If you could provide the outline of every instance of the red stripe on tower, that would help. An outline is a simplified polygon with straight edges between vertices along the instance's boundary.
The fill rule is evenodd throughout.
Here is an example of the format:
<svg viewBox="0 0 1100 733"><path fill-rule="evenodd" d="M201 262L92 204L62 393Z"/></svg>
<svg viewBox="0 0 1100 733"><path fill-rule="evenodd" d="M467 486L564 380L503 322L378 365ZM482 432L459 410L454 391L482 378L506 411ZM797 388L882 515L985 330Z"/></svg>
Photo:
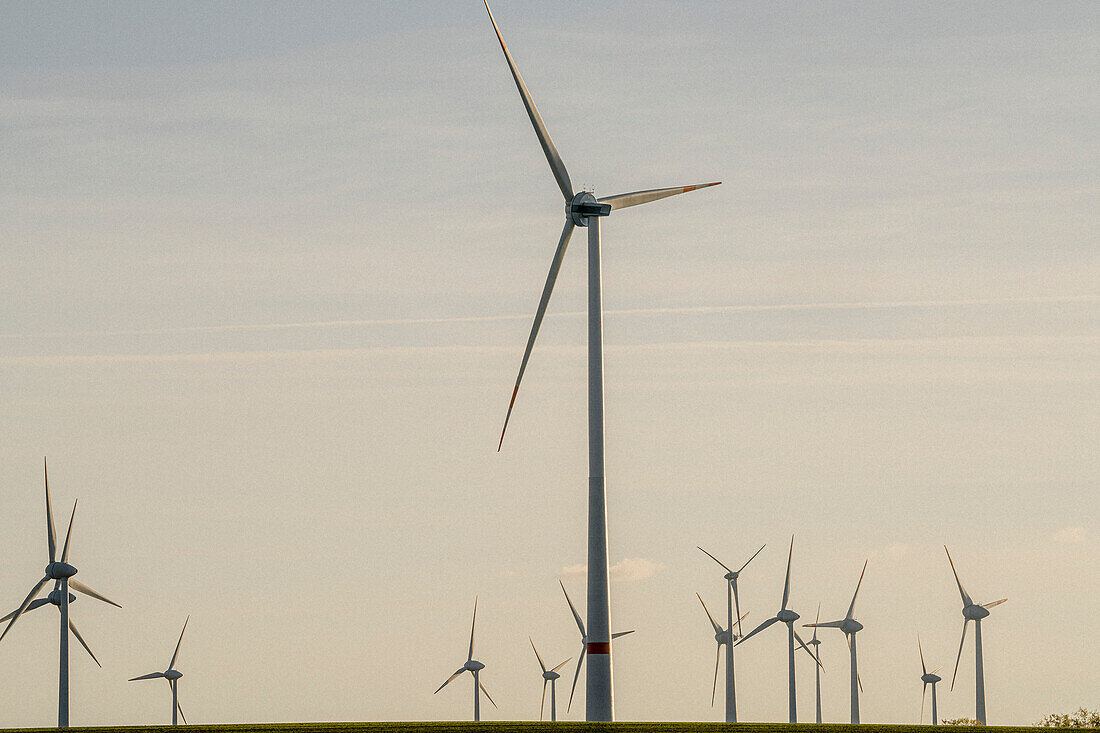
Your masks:
<svg viewBox="0 0 1100 733"><path fill-rule="evenodd" d="M611 646L610 642L589 642L587 645L587 652L589 655L596 654L611 654Z"/></svg>

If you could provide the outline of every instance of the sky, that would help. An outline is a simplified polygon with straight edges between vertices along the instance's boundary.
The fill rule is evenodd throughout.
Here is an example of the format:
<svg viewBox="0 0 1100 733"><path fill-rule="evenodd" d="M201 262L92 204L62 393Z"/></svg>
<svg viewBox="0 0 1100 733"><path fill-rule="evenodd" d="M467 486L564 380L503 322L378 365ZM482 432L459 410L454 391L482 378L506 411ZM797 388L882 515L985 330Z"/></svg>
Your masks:
<svg viewBox="0 0 1100 733"><path fill-rule="evenodd" d="M179 699L190 722L466 719L471 714L468 679L431 694L464 661L474 598L479 597L477 654L498 709L482 707L487 720L536 717L542 680L528 637L552 665L580 651L559 579L583 609L586 536L585 259L579 238L564 265L500 454L496 440L561 223L562 204L481 3L0 3L0 47L0 606L16 608L45 565L41 458L48 455L55 516L63 528L78 497L72 556L82 581L122 604L120 610L81 596L71 611L103 669L72 645L72 724L167 723L168 685L125 680L166 666L185 618ZM989 722L1027 725L1050 713L1100 706L1097 638L1080 625L1100 603L1100 236L1099 136L1100 8L1094 3L914 3L496 2L494 14L574 181L599 195L720 180L724 185L621 212L603 223L607 471L613 630L637 629L614 646L616 710L619 720L721 720L723 705L709 706L715 642L695 592L724 617L722 572L696 545L734 565L766 545L741 578L741 604L753 626L776 612L793 534L792 606L805 620L841 618L867 559L858 608L864 722L916 722L921 707L918 632L930 667L942 666L941 717L973 716L973 635L948 692L963 619L944 544L976 601L1010 598L983 624ZM57 618L48 607L24 616L0 644L0 726L46 726L56 721ZM771 630L737 648L739 711L743 720L786 719L786 640ZM844 722L848 713L847 649L835 631L822 632L824 718ZM799 716L813 717L812 666L799 664ZM561 682L562 718L583 718L583 682L568 714Z"/></svg>

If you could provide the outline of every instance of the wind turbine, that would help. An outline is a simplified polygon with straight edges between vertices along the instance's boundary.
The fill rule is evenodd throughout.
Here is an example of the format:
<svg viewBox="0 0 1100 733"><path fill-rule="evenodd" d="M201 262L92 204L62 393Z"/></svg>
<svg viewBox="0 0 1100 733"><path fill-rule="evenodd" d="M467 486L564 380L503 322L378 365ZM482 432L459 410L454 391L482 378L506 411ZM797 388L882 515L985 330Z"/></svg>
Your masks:
<svg viewBox="0 0 1100 733"><path fill-rule="evenodd" d="M942 679L936 674L939 668L929 673L926 667L918 635L918 648L920 655L922 667L922 682L924 683L922 689L922 705L920 722L923 723L923 717L924 701L929 684L932 688L931 724L938 725L937 699L936 684Z"/></svg>
<svg viewBox="0 0 1100 733"><path fill-rule="evenodd" d="M473 689L474 693L474 722L480 721L480 693L484 693L491 704L496 707L495 703L479 679L479 672L485 668L484 664L473 659L474 649L474 635L476 624L477 597L474 606L468 657L467 661L440 686L433 694L437 693L459 676L467 671L472 674L474 683Z"/></svg>
<svg viewBox="0 0 1100 733"><path fill-rule="evenodd" d="M787 607L789 601L791 560L793 555L793 545L794 537L792 536L781 608L775 616L765 621L735 644L743 643L766 628L778 622L782 622L788 625L788 637L789 685L788 689L789 723L797 723L795 672L795 642L811 656L820 667L820 662L794 629L794 624L801 616Z"/></svg>
<svg viewBox="0 0 1100 733"><path fill-rule="evenodd" d="M854 609L860 586L867 566L866 560L847 613L844 619L823 623L807 624L803 626L808 626L839 629L844 633L850 650L851 666L851 723L856 724L860 723L859 706L859 693L862 688L858 672L857 657L856 634L865 627L853 617Z"/></svg>
<svg viewBox="0 0 1100 733"><path fill-rule="evenodd" d="M741 621L744 617L740 615L737 582L740 573L765 547L760 548L736 571L731 569L706 550L698 546L696 547L726 570L724 577L727 582L727 629L732 629L734 618L737 618L738 638L742 637ZM725 718L726 722L737 722L733 643L726 644L726 713Z"/></svg>
<svg viewBox="0 0 1100 733"><path fill-rule="evenodd" d="M580 632L582 648L579 655L567 710L571 709L571 704L579 676L580 669L589 647L589 638L582 620L564 587L564 584L559 580L562 589L570 609ZM618 638L635 632L633 630L629 630L612 634L611 638Z"/></svg>
<svg viewBox="0 0 1100 733"><path fill-rule="evenodd" d="M27 613L43 606L52 604L60 610L61 602L60 581L55 581L54 589L44 598L40 598L31 602L23 612ZM102 666L78 630L70 615L68 626L70 630L98 666ZM10 620L17 612L13 611L4 617L0 617L0 623ZM77 596L69 592L68 599L70 604L77 600Z"/></svg>
<svg viewBox="0 0 1100 733"><path fill-rule="evenodd" d="M16 611L9 615L10 620L0 637L0 642L15 623L31 606L42 587L51 580L55 581L55 589L45 601L56 602L60 610L59 690L58 715L58 727L69 727L69 665L68 644L70 628L91 655L90 649L70 622L69 615L70 589L120 608L121 606L73 578L78 571L68 560L71 535L76 508L75 502L61 555L58 561L56 536L49 490L47 465L44 457L44 471L48 550L49 560L44 577L36 584Z"/></svg>
<svg viewBox="0 0 1100 733"><path fill-rule="evenodd" d="M532 639L528 638L530 642L533 650L539 663L544 681L542 693L542 700L540 706L540 722L543 718L543 712L544 708L547 684L550 684L551 696L551 721L556 722L556 680L560 678L558 671L572 658L568 658L553 668L548 670L536 649Z"/></svg>
<svg viewBox="0 0 1100 733"><path fill-rule="evenodd" d="M945 549L964 604L962 611L964 619L964 625L952 681L953 688L966 635L967 627L970 621L975 621L976 688L976 718L982 725L986 725L986 712L981 623L982 619L989 616L989 609L1005 602L1007 597L987 604L976 604L964 588L958 576L949 552L945 545Z"/></svg>
<svg viewBox="0 0 1100 733"><path fill-rule="evenodd" d="M168 668L162 672L155 672L129 679L133 681L161 678L167 679L172 693L172 726L178 725L177 714L182 718L186 726L187 722L178 701L178 680L184 675L175 668L181 642L189 620L188 615L182 630Z"/></svg>
<svg viewBox="0 0 1100 733"><path fill-rule="evenodd" d="M715 621L700 594L696 593L705 611L714 631L714 637L717 644L714 680L712 687L712 700L711 704L713 707L716 691L716 685L719 665L721 657L721 649L724 644L728 648L741 636L737 634L731 634L729 629L725 629ZM727 667L727 694L731 688L729 682L731 676L729 667ZM738 624L750 613L746 611L746 614L738 619ZM732 661L732 656L727 655L727 666ZM727 722L730 722L728 717L730 708L727 704Z"/></svg>
<svg viewBox="0 0 1100 733"><path fill-rule="evenodd" d="M816 723L822 723L821 702L820 665L815 665L815 683ZM814 626L813 636L806 644L812 647L816 658L820 660L819 647L822 642L818 638L816 625L820 618L820 602L819 604Z"/></svg>
<svg viewBox="0 0 1100 733"><path fill-rule="evenodd" d="M591 721L614 721L611 644L610 601L608 573L607 526L604 461L604 422L601 266L599 221L614 211L718 184L714 183L639 191L599 198L587 191L574 192L567 170L553 143L486 2L485 6L527 113L565 202L565 221L536 312L511 398L498 447L499 452L526 367L574 228L588 227L588 313L589 481L587 611L589 630L586 652L590 655L586 684L586 720ZM592 94L581 83L583 94Z"/></svg>

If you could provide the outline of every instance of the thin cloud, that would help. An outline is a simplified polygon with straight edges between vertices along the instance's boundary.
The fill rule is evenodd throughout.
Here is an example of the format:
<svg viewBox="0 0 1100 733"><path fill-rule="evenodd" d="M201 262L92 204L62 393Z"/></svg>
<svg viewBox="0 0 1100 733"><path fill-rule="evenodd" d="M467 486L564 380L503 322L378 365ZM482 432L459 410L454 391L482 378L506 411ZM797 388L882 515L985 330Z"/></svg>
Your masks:
<svg viewBox="0 0 1100 733"><path fill-rule="evenodd" d="M1084 543L1088 537L1084 526L1067 526L1053 533L1051 539L1055 542L1061 544L1077 544Z"/></svg>
<svg viewBox="0 0 1100 733"><path fill-rule="evenodd" d="M645 558L626 558L610 566L610 577L613 582L632 582L644 580L654 576L665 566ZM587 564L577 564L563 567L559 574L568 577L584 576L587 572Z"/></svg>

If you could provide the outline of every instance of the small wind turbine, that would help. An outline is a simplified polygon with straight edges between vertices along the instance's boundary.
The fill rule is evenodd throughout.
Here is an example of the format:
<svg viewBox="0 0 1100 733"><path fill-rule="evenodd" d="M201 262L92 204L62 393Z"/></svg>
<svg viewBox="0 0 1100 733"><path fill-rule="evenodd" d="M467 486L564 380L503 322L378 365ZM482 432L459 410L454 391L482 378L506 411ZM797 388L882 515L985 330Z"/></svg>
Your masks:
<svg viewBox="0 0 1100 733"><path fill-rule="evenodd" d="M598 199L589 191L574 192L569 175L526 86L486 2L485 6L519 94L565 203L565 221L536 312L512 394L498 445L500 449L521 382L574 228L588 227L588 430L589 446L587 602L586 609L590 640L585 651L592 656L587 671L586 717L587 721L614 721L611 641L617 635L611 634L606 496L604 462L604 423L601 253L599 221L614 211L715 185L711 183L631 192ZM584 99L595 93L589 79L579 78L569 82Z"/></svg>
<svg viewBox="0 0 1100 733"><path fill-rule="evenodd" d="M706 550L698 546L696 547L726 570L724 577L727 582L727 628L732 628L735 617L738 625L737 638L743 635L740 622L744 617L740 615L737 582L739 575L745 568L765 547L760 548L736 571L731 569ZM737 722L734 654L733 649L734 644L727 644L726 653L726 722Z"/></svg>
<svg viewBox="0 0 1100 733"><path fill-rule="evenodd" d="M572 658L568 658L553 668L548 670L536 649L532 639L528 637L541 669L544 682L542 693L542 701L540 705L540 722L543 718L543 712L545 703L546 689L548 683L550 685L551 695L551 721L556 722L556 682L560 677L558 670L562 668Z"/></svg>
<svg viewBox="0 0 1100 733"><path fill-rule="evenodd" d="M714 681L712 685L712 700L711 704L713 708L716 691L716 685L721 655L722 646L726 645L727 649L741 637L737 634L730 634L729 630L724 628L716 622L706 606L700 594L696 593L705 611L714 631L714 638L717 643L716 658ZM749 612L746 612L746 614L738 619L738 623L747 616ZM731 656L727 656L727 664L732 658ZM727 672L727 681L731 677ZM730 689L727 684L727 691Z"/></svg>
<svg viewBox="0 0 1100 733"><path fill-rule="evenodd" d="M821 665L815 665L815 679L816 723L822 723L821 700L821 688L820 679ZM820 602L815 620L814 629L812 638L806 644L812 647L815 657L820 660L819 646L822 642L818 639L816 626L820 618Z"/></svg>
<svg viewBox="0 0 1100 733"><path fill-rule="evenodd" d="M790 594L790 576L794 537L792 536L788 559L784 589L781 606L777 615L763 622L755 629L734 644L738 645L746 641L766 628L778 622L782 622L788 625L788 638L789 684L788 689L789 723L797 723L795 672L795 642L811 656L820 667L820 662L794 629L794 622L800 618L799 614L787 608Z"/></svg>
<svg viewBox="0 0 1100 733"><path fill-rule="evenodd" d="M58 727L69 727L69 666L68 643L70 628L87 650L91 653L81 637L71 625L69 617L70 587L76 591L120 608L121 606L73 578L78 569L68 562L69 548L76 507L75 501L60 560L57 559L57 543L48 483L48 473L44 457L44 469L49 563L45 569L45 576L36 584L16 611L9 615L10 621L0 636L1 640L21 616L32 605L35 597L45 584L51 580L55 581L55 591L51 592L48 602L56 601L60 611L59 693L58 712Z"/></svg>
<svg viewBox="0 0 1100 733"><path fill-rule="evenodd" d="M471 672L474 683L473 689L474 693L474 722L480 721L480 693L484 693L489 702L495 707L495 703L479 679L479 672L485 668L484 664L473 659L474 649L474 635L476 623L477 599L475 596L475 602L472 621L468 657L467 661L438 688L433 694L437 693L452 681L465 672Z"/></svg>
<svg viewBox="0 0 1100 733"><path fill-rule="evenodd" d="M964 588L960 581L949 552L945 546L946 551L964 604L962 614L964 618L964 625L952 681L953 688L966 635L967 627L971 620L975 622L976 687L976 718L982 726L986 724L986 714L985 693L981 622L983 618L989 616L989 609L1005 602L1007 597L987 604L976 604Z"/></svg>
<svg viewBox="0 0 1100 733"><path fill-rule="evenodd" d="M857 657L856 634L865 627L853 617L854 607L867 564L866 560L847 613L844 619L823 623L807 624L803 626L810 626L828 628L838 628L844 633L850 649L851 665L851 723L856 724L860 723L859 706L859 693L862 688L858 672Z"/></svg>
<svg viewBox="0 0 1100 733"><path fill-rule="evenodd" d="M583 622L564 587L564 584L559 580L562 589L570 609L580 632L582 648L579 654L576 670L571 690L569 702L567 706L567 710L571 709L571 704L579 676L581 666L585 658L588 646L588 635ZM612 634L611 638L617 638L634 632L634 630L629 630Z"/></svg>
<svg viewBox="0 0 1100 733"><path fill-rule="evenodd" d="M182 711L178 699L178 680L184 675L174 668L177 660L183 636L189 621L189 615L186 619L168 668L162 672L155 672L129 679L133 681L163 678L167 680L170 686L172 695L172 726L178 725L177 714L182 717L185 725L187 724L186 718Z"/></svg>
<svg viewBox="0 0 1100 733"><path fill-rule="evenodd" d="M931 725L938 725L937 697L936 688L936 683L942 680L936 673L940 670L938 668L929 674L926 666L918 634L918 648L920 655L922 667L922 704L920 722L923 723L923 716L924 702L929 684L932 690Z"/></svg>

